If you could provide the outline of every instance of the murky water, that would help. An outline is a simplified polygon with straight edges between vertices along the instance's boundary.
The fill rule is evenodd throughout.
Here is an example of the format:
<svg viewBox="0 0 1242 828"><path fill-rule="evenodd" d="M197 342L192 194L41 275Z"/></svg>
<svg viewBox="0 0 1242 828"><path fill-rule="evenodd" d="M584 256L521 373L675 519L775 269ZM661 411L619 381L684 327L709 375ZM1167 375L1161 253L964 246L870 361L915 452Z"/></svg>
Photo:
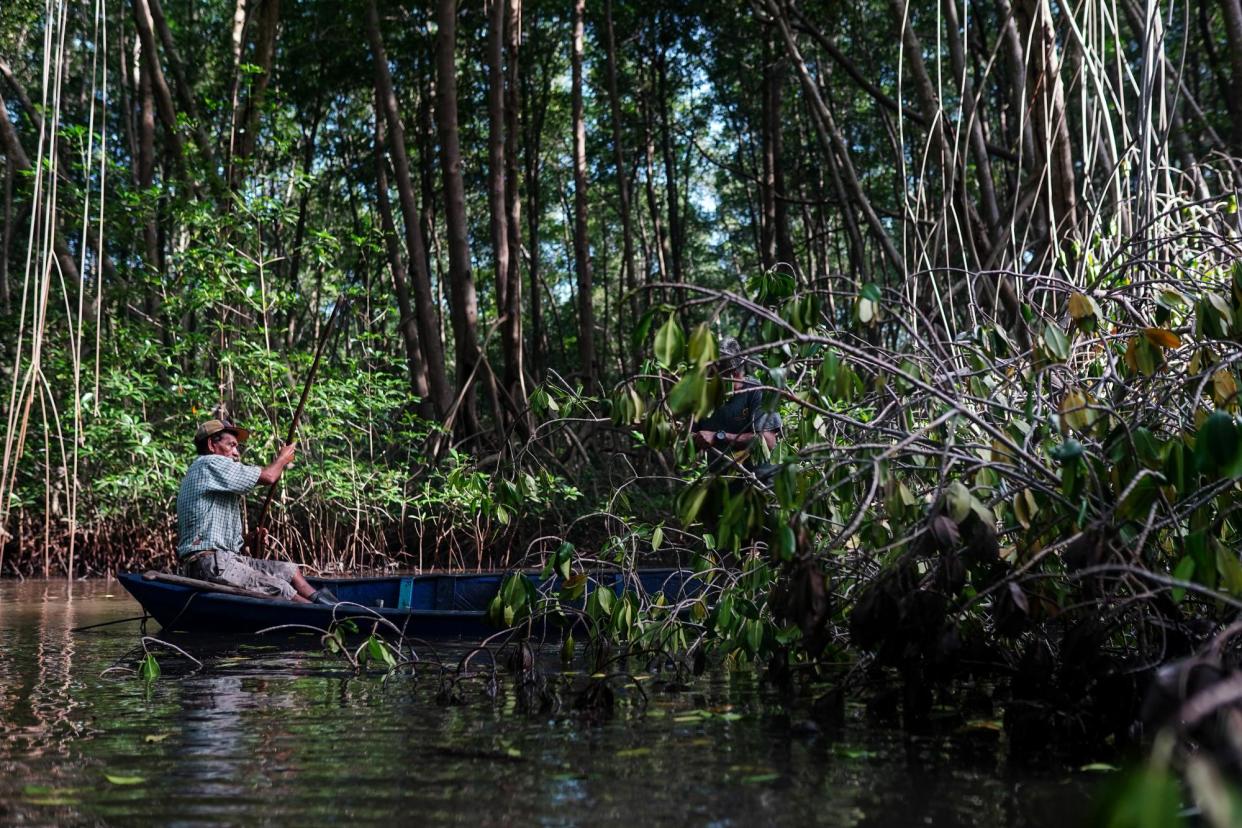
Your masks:
<svg viewBox="0 0 1242 828"><path fill-rule="evenodd" d="M139 608L115 582L0 582L0 824L292 824L347 823L513 825L625 824L903 826L1057 826L1082 825L1095 774L1013 766L1004 760L1003 737L985 722L917 739L868 722L861 709L849 708L843 728L815 730L785 711L747 674L716 673L687 688L652 678L642 682L647 697L619 682L613 716L596 722L572 711L568 698L559 713L524 713L509 679L502 676L493 699L481 680L463 685L461 704L445 704L436 669L384 679L379 673L358 677L315 648L255 638L224 643L179 637L174 640L204 662L201 668L162 651L162 677L150 683L109 666L135 667L139 628L135 622L76 633L71 628L140 614ZM438 657L455 664L470 648L457 643L439 648Z"/></svg>

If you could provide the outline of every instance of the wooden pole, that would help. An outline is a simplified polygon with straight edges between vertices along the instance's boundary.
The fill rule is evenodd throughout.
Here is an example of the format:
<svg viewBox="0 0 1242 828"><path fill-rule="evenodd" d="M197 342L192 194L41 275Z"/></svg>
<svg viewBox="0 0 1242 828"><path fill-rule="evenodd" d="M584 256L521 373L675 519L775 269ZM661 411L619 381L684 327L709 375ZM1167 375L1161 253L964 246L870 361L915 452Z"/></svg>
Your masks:
<svg viewBox="0 0 1242 828"><path fill-rule="evenodd" d="M333 310L320 338L301 396L298 406L292 418L285 445L292 444L312 386L323 351L334 328L334 324L342 308L349 301L343 293L334 304ZM278 481L272 483L265 498L255 528L256 535L264 526Z"/></svg>

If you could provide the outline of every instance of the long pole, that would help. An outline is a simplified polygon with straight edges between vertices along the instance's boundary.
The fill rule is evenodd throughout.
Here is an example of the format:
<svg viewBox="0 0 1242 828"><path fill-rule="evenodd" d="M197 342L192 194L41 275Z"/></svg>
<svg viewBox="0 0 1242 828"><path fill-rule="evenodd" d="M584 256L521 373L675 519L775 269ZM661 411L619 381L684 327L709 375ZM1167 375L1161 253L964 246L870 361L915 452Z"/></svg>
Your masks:
<svg viewBox="0 0 1242 828"><path fill-rule="evenodd" d="M341 308L349 302L343 293L335 303L331 314L318 343L311 367L305 382L299 403L291 421L285 445L292 444L295 440L296 433L314 380L321 357ZM277 481L271 485L263 503L256 525L256 535L264 526L276 489Z"/></svg>

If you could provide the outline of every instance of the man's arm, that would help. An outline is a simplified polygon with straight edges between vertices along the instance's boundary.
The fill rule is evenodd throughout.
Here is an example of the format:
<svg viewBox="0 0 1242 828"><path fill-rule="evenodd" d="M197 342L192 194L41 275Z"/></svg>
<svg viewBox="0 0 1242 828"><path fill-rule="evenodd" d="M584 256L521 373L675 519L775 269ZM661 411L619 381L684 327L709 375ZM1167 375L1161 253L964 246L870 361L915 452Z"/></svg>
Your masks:
<svg viewBox="0 0 1242 828"><path fill-rule="evenodd" d="M288 444L281 448L273 461L260 472L258 483L264 485L272 485L280 478L285 468L293 461L296 449L296 444Z"/></svg>
<svg viewBox="0 0 1242 828"><path fill-rule="evenodd" d="M775 446L777 439L776 432L767 430L759 432L752 431L736 433L725 432L699 431L694 434L695 444L704 447L709 446L723 451L731 449L739 445L745 446L750 444L757 436L761 436L770 452Z"/></svg>

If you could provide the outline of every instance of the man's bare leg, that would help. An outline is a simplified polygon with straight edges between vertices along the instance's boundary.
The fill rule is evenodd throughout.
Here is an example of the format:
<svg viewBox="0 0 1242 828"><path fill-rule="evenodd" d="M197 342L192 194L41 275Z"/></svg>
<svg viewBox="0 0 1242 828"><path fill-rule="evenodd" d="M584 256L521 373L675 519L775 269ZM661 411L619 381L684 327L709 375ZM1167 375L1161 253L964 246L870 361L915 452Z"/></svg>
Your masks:
<svg viewBox="0 0 1242 828"><path fill-rule="evenodd" d="M297 593L292 600L301 603L312 603L312 597L316 591L305 579L300 572L296 572L292 577L290 583L295 589Z"/></svg>

